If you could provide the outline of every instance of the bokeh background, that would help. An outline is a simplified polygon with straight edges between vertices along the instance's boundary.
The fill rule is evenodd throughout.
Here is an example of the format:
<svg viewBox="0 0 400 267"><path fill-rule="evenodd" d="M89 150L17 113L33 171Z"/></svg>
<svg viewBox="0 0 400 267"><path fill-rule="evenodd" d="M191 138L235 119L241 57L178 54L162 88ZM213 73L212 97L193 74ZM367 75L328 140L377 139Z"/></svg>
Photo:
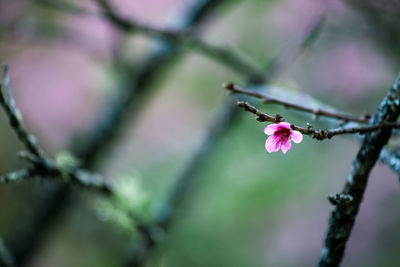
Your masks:
<svg viewBox="0 0 400 267"><path fill-rule="evenodd" d="M332 207L326 199L328 194L340 191L358 149L358 143L350 137L342 136L321 142L306 137L287 154L278 153L268 154L264 147L264 125L254 120L252 115L242 112L217 143L213 144L207 158L196 167L195 178L170 230L148 261L149 266L314 266L318 260ZM117 131L113 143L101 152L94 169L118 184L122 196L109 199L75 187L50 224L46 225L25 266L121 266L138 236L127 214L133 208L145 219L150 219L201 140L219 108L229 96L220 88L223 82L232 81L244 86L247 81L228 68L190 49L184 49L167 70L155 75L146 95L134 109L125 112L123 130ZM93 15L72 14L35 1L0 0L0 60L9 64L14 94L26 125L49 155L59 157L85 144L87 137L112 101L125 88L130 88L130 78L138 72L147 56L159 46L158 40L143 35L122 33L104 19ZM314 44L270 80L272 85L293 92L309 94L331 105L355 114L373 113L400 70L399 1L320 1L302 0L266 1L257 0L241 1L228 0L213 10L195 31L207 42L237 50L259 65L265 65L304 35L309 27L325 12L326 20ZM363 204L346 251L343 266L400 266L400 237L398 233L400 197L398 178L384 165L378 164L373 171ZM35 179L19 183L0 186L0 234L5 245L18 246L15 242L31 229L30 219L35 216L38 199L57 182ZM173 28L180 13L189 3L202 0L116 0L110 2L121 15L153 26ZM0 172L5 173L23 165L16 155L22 148L2 113L0 117ZM324 122L313 122L311 117L275 106L265 106L253 99L252 103L271 114L280 113L288 120L304 125L309 121L323 127ZM99 9L94 1L64 1L95 12Z"/></svg>

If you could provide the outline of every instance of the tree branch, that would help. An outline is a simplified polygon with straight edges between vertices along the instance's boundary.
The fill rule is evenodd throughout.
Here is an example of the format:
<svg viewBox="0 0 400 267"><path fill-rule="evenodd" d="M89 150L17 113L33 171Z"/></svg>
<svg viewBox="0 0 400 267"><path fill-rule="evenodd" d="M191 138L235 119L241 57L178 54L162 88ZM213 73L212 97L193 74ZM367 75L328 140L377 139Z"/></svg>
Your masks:
<svg viewBox="0 0 400 267"><path fill-rule="evenodd" d="M38 146L36 142L36 138L26 130L22 123L22 116L17 107L11 91L11 86L7 64L3 64L3 81L5 89L6 97L4 97L0 83L0 104L9 119L10 125L14 130L20 141L24 144L28 151L24 155L24 159L28 160L32 167L19 170L15 172L12 172L0 177L0 184L21 180L34 176L38 176L52 178L56 177L65 181L69 179L74 183L82 187L94 189L108 194L112 192L111 185L107 184L104 179L102 179L100 175L95 175L84 170L72 167L68 167L60 166L51 159L44 155L44 153Z"/></svg>
<svg viewBox="0 0 400 267"><path fill-rule="evenodd" d="M136 21L127 20L116 13L107 0L96 0L102 9L103 15L106 18L115 26L120 30L127 33L135 32L155 37L161 37L180 45L184 45L195 50L216 61L232 69L241 75L249 79L254 83L259 83L264 81L265 72L248 59L233 51L225 47L220 47L206 43L189 32L176 30L160 29L142 24Z"/></svg>
<svg viewBox="0 0 400 267"><path fill-rule="evenodd" d="M352 165L352 168L341 194L352 196L353 200L346 205L337 205L331 215L329 222L329 226L325 242L325 246L321 254L321 258L319 264L320 267L337 266L341 263L346 244L350 236L357 215L361 204L368 181L368 177L371 170L375 164L383 147L388 141L392 132L391 128L384 128L366 134L364 138L360 149L355 160ZM377 125L389 122L394 122L398 119L400 112L400 74L387 95L381 103L370 125Z"/></svg>
<svg viewBox="0 0 400 267"><path fill-rule="evenodd" d="M319 107L325 107L325 109L335 114L340 114L341 116L344 112L332 107L325 104L320 101L315 99L309 95L301 94L283 89L278 92L281 94L278 99L282 99L286 98L291 99L291 103L305 102L309 105L315 106L317 108L311 108L311 110L324 110ZM387 148L383 148L381 152L380 161L389 165L389 166L394 172L400 176L400 156L398 156L399 152L395 151L392 151ZM332 127L336 125L331 121L327 121L328 125ZM252 96L254 91L255 94L259 92L252 90L247 90L253 92L248 95ZM392 136L396 133L396 129L393 130ZM263 93L260 98L264 97ZM358 137L357 140L361 140ZM265 95L269 98L270 96ZM271 98L276 98L275 96ZM368 117L370 115L365 115Z"/></svg>
<svg viewBox="0 0 400 267"><path fill-rule="evenodd" d="M164 71L166 71L171 64L180 54L177 46L177 42L172 43L166 40L161 40L159 48L155 49L144 62L143 66L138 72L137 68L125 70L131 72L126 76L130 78L126 83L126 88L119 93L114 101L107 108L105 114L100 114L97 124L89 137L85 139L85 146L80 146L79 150L76 154L81 159L83 168L93 168L99 160L99 156L115 141L118 132L120 132L124 121L125 115L129 113L131 119L140 112L127 112L133 107L137 108L144 101L143 96L149 90L154 78ZM40 198L44 200L36 204L36 208L32 219L29 223L30 227L27 232L16 231L15 235L9 240L15 245L10 247L17 261L19 267L28 261L34 250L45 235L43 232L50 229L49 225L54 222L56 217L63 211L64 207L68 202L70 191L66 184L49 188L47 192L40 191ZM188 4L187 3L184 12L179 14L179 28L184 31L203 22L208 16L210 12L224 2L223 0L206 0ZM143 230L139 232L144 232L146 228L142 226ZM142 236L151 236L146 234Z"/></svg>
<svg viewBox="0 0 400 267"><path fill-rule="evenodd" d="M318 140L329 139L336 135L349 134L354 134L356 133L363 134L384 129L400 128L400 123L394 122L386 122L381 124L373 125L363 126L347 128L340 128L325 130L314 129L310 126L305 128L291 124L291 128L300 132L303 134L309 135L313 138ZM282 116L278 114L275 116L271 116L265 113L260 111L253 106L243 101L240 101L236 103L240 107L244 108L244 110L252 113L257 115L256 120L262 122L269 122L278 123L284 120Z"/></svg>
<svg viewBox="0 0 400 267"><path fill-rule="evenodd" d="M223 84L223 87L233 94L239 94L246 95L258 98L263 102L269 104L269 103L281 105L287 108L293 109L313 114L317 117L322 116L336 119L341 120L347 122L352 121L362 123L368 123L370 118L369 116L359 117L355 117L350 115L346 115L331 111L320 109L313 109L303 105L291 103L287 101L272 97L262 93L252 90L241 89L241 88L231 83Z"/></svg>
<svg viewBox="0 0 400 267"><path fill-rule="evenodd" d="M0 104L3 108L9 120L9 123L16 133L19 139L25 146L29 152L38 157L44 157L43 152L37 147L36 140L33 136L28 133L23 126L22 122L22 118L20 113L16 106L13 98L11 92L11 87L8 68L9 67L5 64L2 65L3 75L3 83L5 88L6 98L3 94L1 88L1 83L0 86Z"/></svg>

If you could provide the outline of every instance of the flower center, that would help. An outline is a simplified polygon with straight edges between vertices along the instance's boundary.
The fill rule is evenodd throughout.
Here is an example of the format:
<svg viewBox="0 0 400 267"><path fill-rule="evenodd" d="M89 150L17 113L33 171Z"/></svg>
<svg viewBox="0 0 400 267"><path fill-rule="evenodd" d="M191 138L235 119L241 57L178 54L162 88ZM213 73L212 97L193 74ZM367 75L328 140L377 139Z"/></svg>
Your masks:
<svg viewBox="0 0 400 267"><path fill-rule="evenodd" d="M292 130L282 127L281 127L276 131L274 132L274 136L276 136L278 138L279 142L283 143L287 141L288 140L290 136L290 131Z"/></svg>

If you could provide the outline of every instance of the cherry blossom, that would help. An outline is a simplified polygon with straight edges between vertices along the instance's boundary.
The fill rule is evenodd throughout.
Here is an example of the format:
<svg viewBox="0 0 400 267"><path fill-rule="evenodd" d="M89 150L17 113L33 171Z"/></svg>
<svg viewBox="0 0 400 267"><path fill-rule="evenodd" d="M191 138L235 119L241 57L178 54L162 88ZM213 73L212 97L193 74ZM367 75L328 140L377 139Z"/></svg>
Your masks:
<svg viewBox="0 0 400 267"><path fill-rule="evenodd" d="M266 141L265 146L266 150L270 153L279 151L281 149L284 155L291 149L291 141L296 143L300 143L303 139L302 134L298 131L292 130L289 123L285 122L281 122L277 124L271 124L267 126L264 130L264 134L270 135Z"/></svg>

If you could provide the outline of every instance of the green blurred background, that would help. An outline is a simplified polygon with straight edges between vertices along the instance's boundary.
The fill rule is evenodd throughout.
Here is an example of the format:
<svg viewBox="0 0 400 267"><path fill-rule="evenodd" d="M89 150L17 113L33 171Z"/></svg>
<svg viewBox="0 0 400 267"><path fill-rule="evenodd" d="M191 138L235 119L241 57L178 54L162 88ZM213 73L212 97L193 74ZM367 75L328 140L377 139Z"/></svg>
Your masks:
<svg viewBox="0 0 400 267"><path fill-rule="evenodd" d="M305 137L301 144L294 144L290 152L268 154L264 147L266 137L263 131L265 125L254 120L252 115L243 112L196 169L195 179L173 225L160 246L151 256L147 266L314 266L318 260L332 207L326 199L328 194L340 192L358 149L358 143L350 137L342 136L321 142ZM133 112L139 114L125 114L125 126L109 149L104 152L95 170L119 183L121 196L108 199L76 187L67 204L35 249L27 266L121 266L129 250L137 240L137 234L127 214L130 208L136 210L146 220L151 220L153 214L204 135L208 124L228 96L221 87L222 82L232 81L244 86L246 81L228 68L186 48L167 72L159 73L151 84L148 95ZM262 1L258 0L236 1L231 0L219 6L198 29L200 36L211 43L235 49L263 66L305 34L310 24L326 12L326 21L315 43L280 73L272 78L271 84L292 92L307 93L331 105L355 114L373 113L394 80L399 67L399 17L400 5L398 1L314 1L308 0ZM155 46L154 40L145 36L122 34L102 19L87 15L74 15L47 7L34 1L14 1L0 0L0 60L9 63L15 97L29 130L36 135L41 146L54 157L86 142L83 136L89 132L109 101L126 85L129 78ZM400 220L396 207L400 205L398 178L384 165L378 164L373 171L363 204L346 251L343 266L400 266L400 236L397 232ZM37 179L19 183L0 186L0 233L6 244L14 232L21 228L30 228L29 221L36 200L53 182ZM158 27L165 27L188 1L178 0L110 1L121 14ZM0 171L4 173L22 166L16 155L22 148L2 113L0 117ZM250 101L270 114L280 113L289 121L303 125L307 122L324 127L324 122L313 122L311 117L275 106L264 106L256 100ZM67 1L91 10L97 10L92 1Z"/></svg>

